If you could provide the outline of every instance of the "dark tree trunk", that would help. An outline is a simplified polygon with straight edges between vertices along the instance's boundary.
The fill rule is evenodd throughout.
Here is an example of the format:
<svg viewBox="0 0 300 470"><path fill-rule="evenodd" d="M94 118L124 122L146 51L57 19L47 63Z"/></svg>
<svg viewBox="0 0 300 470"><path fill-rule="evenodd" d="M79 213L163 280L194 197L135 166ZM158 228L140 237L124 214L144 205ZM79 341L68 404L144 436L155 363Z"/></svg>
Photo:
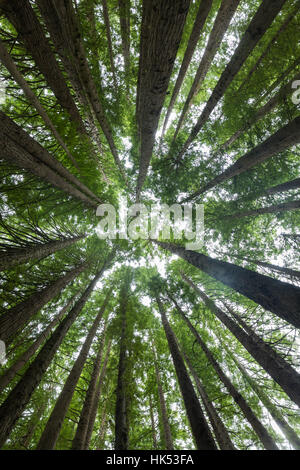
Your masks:
<svg viewBox="0 0 300 470"><path fill-rule="evenodd" d="M188 202L219 184L224 182L240 174L285 150L300 142L300 117L298 117L280 129L273 135L240 158L223 172L214 178L203 187L181 202Z"/></svg>
<svg viewBox="0 0 300 470"><path fill-rule="evenodd" d="M212 4L212 0L202 0L200 4L194 24L181 65L175 85L173 91L164 122L162 133L162 139L165 132L167 124L173 109L175 103L183 82L195 50L201 34L204 25L211 9Z"/></svg>
<svg viewBox="0 0 300 470"><path fill-rule="evenodd" d="M234 321L229 317L210 299L206 296L204 292L200 289L189 279L183 275L183 279L193 288L213 314L224 324L264 370L277 382L289 397L293 401L300 407L300 376L297 371L268 345L256 335L249 335Z"/></svg>
<svg viewBox="0 0 300 470"><path fill-rule="evenodd" d="M95 396L96 391L97 381L99 377L101 365L105 335L105 330L102 334L102 338L99 346L98 353L94 361L94 365L89 384L87 391L86 391L84 403L81 412L79 422L77 427L75 436L72 443L72 450L83 450L84 448L89 421L90 416Z"/></svg>
<svg viewBox="0 0 300 470"><path fill-rule="evenodd" d="M0 318L0 337L8 346L21 328L25 326L38 311L51 300L55 298L61 291L81 273L87 268L87 263L82 263L44 288L35 292L30 296L28 298L9 309Z"/></svg>
<svg viewBox="0 0 300 470"><path fill-rule="evenodd" d="M212 112L239 71L248 57L264 34L272 23L274 19L280 11L286 0L265 0L259 7L242 38L231 59L221 76L196 124L193 128L189 137L185 143L183 148L177 158L180 159L188 148L209 118Z"/></svg>
<svg viewBox="0 0 300 470"><path fill-rule="evenodd" d="M267 430L256 416L246 401L240 393L239 393L230 380L222 370L210 351L202 340L200 336L182 310L178 310L178 312L184 320L195 337L196 340L205 354L208 360L212 365L221 381L225 386L232 397L241 410L264 446L268 450L278 450L278 448L272 437L269 434Z"/></svg>
<svg viewBox="0 0 300 470"><path fill-rule="evenodd" d="M274 271L277 271L292 277L299 278L300 280L300 271L284 267L279 266L269 263L257 260L254 260L247 258L235 255L230 255L235 258L240 259L247 262L252 264L252 263L262 267L270 269Z"/></svg>
<svg viewBox="0 0 300 470"><path fill-rule="evenodd" d="M72 303L76 295L75 294L66 305L66 306L61 309L59 313L50 323L45 329L37 338L29 348L17 358L15 362L1 375L0 380L0 393L5 389L8 384L12 381L18 372L22 369L35 353L42 344L43 344L53 328L60 320L68 310Z"/></svg>
<svg viewBox="0 0 300 470"><path fill-rule="evenodd" d="M0 9L5 13L9 20L14 26L29 52L32 56L38 68L45 78L47 83L54 93L59 103L69 114L71 118L77 125L78 129L81 133L85 133L84 125L78 110L74 102L62 73L57 62L54 54L39 22L30 4L29 0L23 0L20 8L20 0L0 0Z"/></svg>
<svg viewBox="0 0 300 470"><path fill-rule="evenodd" d="M109 54L111 66L114 82L115 89L117 90L117 84L115 67L113 54L112 43L111 34L111 30L109 14L106 0L102 0L103 12L103 16L105 25L108 44Z"/></svg>
<svg viewBox="0 0 300 470"><path fill-rule="evenodd" d="M143 12L141 36L139 76L137 94L137 117L140 142L140 159L139 172L136 190L136 198L139 202L142 187L146 177L151 158L160 115L167 91L169 82L189 7L190 0L163 0L143 0Z"/></svg>
<svg viewBox="0 0 300 470"><path fill-rule="evenodd" d="M43 244L42 243L32 244L25 248L9 248L5 250L0 252L0 271L2 271L15 266L20 265L29 261L36 260L46 257L69 246L70 246L78 241L83 239L87 235L82 235L71 238L66 238L55 241L50 241Z"/></svg>
<svg viewBox="0 0 300 470"><path fill-rule="evenodd" d="M226 215L220 217L220 220L225 219L239 219L245 217L253 216L257 216L263 214L286 212L299 209L300 207L300 199L295 201L291 201L266 207L256 209L248 210Z"/></svg>
<svg viewBox="0 0 300 470"><path fill-rule="evenodd" d="M119 9L120 23L121 31L122 45L125 67L125 72L127 76L130 72L130 0L118 0Z"/></svg>
<svg viewBox="0 0 300 470"><path fill-rule="evenodd" d="M151 394L150 392L149 399L149 408L151 423L152 435L153 445L153 449L158 449L158 445L156 432L154 415L153 408L153 403Z"/></svg>
<svg viewBox="0 0 300 470"><path fill-rule="evenodd" d="M217 450L217 448L202 410L198 399L181 355L178 347L176 338L168 322L162 303L158 296L156 298L161 316L162 322L172 357L181 392L194 439L198 450Z"/></svg>
<svg viewBox="0 0 300 470"><path fill-rule="evenodd" d="M208 275L228 286L257 303L299 329L300 325L300 317L299 313L300 295L300 288L292 285L260 274L230 263L218 260L190 250L186 250L182 247L171 243L153 241L163 248L179 256Z"/></svg>
<svg viewBox="0 0 300 470"><path fill-rule="evenodd" d="M95 337L101 320L110 297L111 291L109 291L100 310L93 323L90 329L83 345L60 394L45 427L41 437L37 446L37 450L50 450L54 449L65 417L72 399L74 392L89 353L90 348ZM103 271L101 270L97 276L98 280Z"/></svg>
<svg viewBox="0 0 300 470"><path fill-rule="evenodd" d="M99 274L94 279L90 284L71 310L56 329L44 345L21 379L5 400L0 407L0 448L6 442L15 424L20 417L27 405L33 393L41 381L45 372L51 363L53 358L64 339L68 331L76 319L80 314L85 304L99 279Z"/></svg>
<svg viewBox="0 0 300 470"><path fill-rule="evenodd" d="M196 96L199 91L214 58L218 50L224 36L240 2L240 0L222 0L221 4L219 9L203 55L198 68L191 88L179 119L173 140L175 140L184 120L185 116L189 109L195 96Z"/></svg>
<svg viewBox="0 0 300 470"><path fill-rule="evenodd" d="M91 413L90 413L88 426L85 438L84 450L89 450L90 442L96 418L99 405L99 402L102 390L104 379L106 375L107 364L109 359L111 347L111 340L108 344L103 364L100 375L95 392L95 395L93 400L93 404L91 409ZM105 412L105 407L104 410ZM105 414L106 417L106 413Z"/></svg>
<svg viewBox="0 0 300 470"><path fill-rule="evenodd" d="M166 450L174 450L174 446L173 441L168 415L166 403L163 390L160 373L158 365L158 361L156 353L153 342L152 347L154 358L154 364L155 368L156 380L158 391L159 397L160 409L162 421L162 425L165 444Z"/></svg>
<svg viewBox="0 0 300 470"><path fill-rule="evenodd" d="M186 362L195 381L197 388L202 400L207 414L209 418L211 424L218 444L221 450L237 450L232 442L228 432L224 424L209 398L205 390L203 385L200 380L189 359L185 353L184 356Z"/></svg>

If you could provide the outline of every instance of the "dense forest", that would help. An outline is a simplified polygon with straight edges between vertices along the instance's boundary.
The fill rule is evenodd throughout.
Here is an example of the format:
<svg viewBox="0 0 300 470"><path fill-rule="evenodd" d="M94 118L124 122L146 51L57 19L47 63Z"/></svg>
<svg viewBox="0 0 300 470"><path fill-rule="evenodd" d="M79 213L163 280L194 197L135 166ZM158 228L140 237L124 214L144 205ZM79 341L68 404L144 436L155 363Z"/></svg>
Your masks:
<svg viewBox="0 0 300 470"><path fill-rule="evenodd" d="M0 252L1 290L0 445L3 450L275 450L300 449L300 258L300 179L299 175L300 111L300 1L291 0L0 0L0 159L1 181ZM187 249L188 234L150 234L141 215L143 206L185 204L204 207L204 241L201 249ZM141 209L131 216L137 235L146 232L147 237L99 237L97 207L108 203L117 209L120 198Z"/></svg>

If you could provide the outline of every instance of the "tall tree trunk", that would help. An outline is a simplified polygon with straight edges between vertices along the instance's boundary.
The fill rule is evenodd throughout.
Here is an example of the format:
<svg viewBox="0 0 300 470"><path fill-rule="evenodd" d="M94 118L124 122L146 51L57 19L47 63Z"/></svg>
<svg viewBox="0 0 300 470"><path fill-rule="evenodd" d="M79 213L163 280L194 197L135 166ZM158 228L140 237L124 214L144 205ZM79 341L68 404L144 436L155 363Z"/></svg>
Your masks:
<svg viewBox="0 0 300 470"><path fill-rule="evenodd" d="M182 275L184 280L191 286L209 309L229 330L237 339L258 363L281 387L289 397L293 401L300 407L300 376L294 368L278 354L267 344L256 335L249 335L234 321L223 312L212 300L207 297L203 291L184 275Z"/></svg>
<svg viewBox="0 0 300 470"><path fill-rule="evenodd" d="M295 189L300 189L300 178L297 178L290 181L288 181L272 187L266 190L265 193L266 194L270 195L271 194L275 194L284 192ZM299 75L299 80L300 78L300 73Z"/></svg>
<svg viewBox="0 0 300 470"><path fill-rule="evenodd" d="M212 365L222 383L223 383L234 400L239 407L264 446L267 450L279 450L273 439L269 434L267 430L256 416L244 398L237 390L225 373L223 371L206 345L203 341L198 333L184 313L180 310L177 311L186 323L198 343L205 354L208 360Z"/></svg>
<svg viewBox="0 0 300 470"><path fill-rule="evenodd" d="M107 364L109 359L111 347L111 341L109 341L100 375L96 388L90 415L89 420L88 426L85 438L84 450L89 450L90 442L96 418L99 405L99 402L102 390L104 379L106 375Z"/></svg>
<svg viewBox="0 0 300 470"><path fill-rule="evenodd" d="M291 201L266 207L243 211L231 214L225 215L220 217L220 220L225 219L239 219L245 217L253 216L257 216L263 214L285 212L300 209L300 199L295 201Z"/></svg>
<svg viewBox="0 0 300 470"><path fill-rule="evenodd" d="M153 342L152 347L154 358L154 362L156 378L157 385L159 397L160 409L162 420L162 424L166 450L174 450L174 446L173 441L167 410L166 403L163 390L160 373L158 365L158 361L156 352Z"/></svg>
<svg viewBox="0 0 300 470"><path fill-rule="evenodd" d="M195 383L204 405L206 411L213 429L217 442L221 450L237 450L232 442L228 432L225 426L215 408L213 404L210 400L206 392L204 387L199 378L189 359L185 353L184 357L187 364L194 379Z"/></svg>
<svg viewBox="0 0 300 470"><path fill-rule="evenodd" d="M245 368L241 365L233 354L229 354L240 371L245 380L250 386L257 395L272 417L276 423L290 443L296 450L300 450L300 439L284 418L281 413L279 409L272 403L268 396L260 385L246 372Z"/></svg>
<svg viewBox="0 0 300 470"><path fill-rule="evenodd" d="M199 91L215 56L232 19L241 0L222 0L221 4L219 9L211 32L209 36L208 42L199 65L192 85L180 116L173 139L175 141L176 138L184 120L186 114L190 108L193 100Z"/></svg>
<svg viewBox="0 0 300 470"><path fill-rule="evenodd" d="M137 117L140 142L140 158L139 171L136 192L136 200L139 201L141 192L147 173L151 158L161 111L166 95L169 82L183 30L190 3L190 0L166 0L162 2L158 0L143 0L143 12L141 36L139 76L137 94Z"/></svg>
<svg viewBox="0 0 300 470"><path fill-rule="evenodd" d="M212 0L201 0L195 21L193 27L182 62L169 104L164 122L161 139L165 133L166 128L175 103L183 82L187 71L194 53L201 34L202 30L212 6Z"/></svg>
<svg viewBox="0 0 300 470"><path fill-rule="evenodd" d="M50 177L50 182L61 189L69 193L73 196L81 200L86 201L91 205L96 207L96 203L89 198L95 199L98 203L102 201L95 195L44 148L25 131L4 113L0 111L0 140L8 138L8 151L6 155L2 153L2 158L4 158L13 164L17 164L20 168L26 168L34 174L46 179ZM12 154L13 147L17 149L17 155ZM14 161L20 152L20 160L16 162ZM44 170L41 174L39 167ZM25 152L23 156L21 152L21 149ZM25 166L21 165L25 162ZM12 148L9 147L13 144Z"/></svg>
<svg viewBox="0 0 300 470"><path fill-rule="evenodd" d="M204 186L181 202L188 202L219 184L224 182L246 171L256 165L275 155L276 155L285 150L300 142L300 117L298 117L280 129L274 134L241 157L233 164L222 173L215 177Z"/></svg>
<svg viewBox="0 0 300 470"><path fill-rule="evenodd" d="M60 394L45 427L37 446L37 450L50 450L54 449L65 417L72 399L75 389L87 359L91 345L94 339L105 310L111 295L111 289L107 294L102 306L93 323L90 329L83 345ZM102 269L98 276L98 279L102 273Z"/></svg>
<svg viewBox="0 0 300 470"><path fill-rule="evenodd" d="M259 7L242 38L231 59L222 74L196 124L193 128L190 135L184 145L177 158L181 159L183 155L207 121L227 89L259 41L272 23L274 19L280 11L286 0L265 0Z"/></svg>
<svg viewBox="0 0 300 470"><path fill-rule="evenodd" d="M77 426L76 433L72 443L72 450L83 450L85 442L86 436L87 431L89 423L89 419L91 412L96 391L97 381L99 377L101 365L105 335L105 329L104 329L101 340L99 346L98 352L94 361L94 365L89 384L88 388L85 395L85 399L82 408L78 425Z"/></svg>
<svg viewBox="0 0 300 470"><path fill-rule="evenodd" d="M50 323L36 339L28 349L22 353L10 367L1 375L0 380L0 393L5 389L8 384L12 381L18 372L22 369L35 353L42 344L43 344L53 328L61 319L68 310L77 294L74 295L60 311L59 313Z"/></svg>
<svg viewBox="0 0 300 470"><path fill-rule="evenodd" d="M88 264L84 262L69 271L58 279L54 281L44 288L35 292L30 296L28 298L9 309L0 318L0 337L7 345L10 344L20 329L26 325L37 313L45 305L51 300L55 298L61 291L81 273L87 268Z"/></svg>
<svg viewBox="0 0 300 470"><path fill-rule="evenodd" d="M168 322L168 321L161 301L157 294L156 301L157 301L164 329L173 361L181 392L190 424L192 432L198 450L217 450L217 448L202 410L198 399L178 347L175 335Z"/></svg>
<svg viewBox="0 0 300 470"><path fill-rule="evenodd" d="M125 274L125 279L120 294L120 313L121 323L120 346L117 383L116 396L115 421L115 450L128 450L128 434L129 430L127 426L126 411L126 381L125 377L126 371L126 360L127 350L126 331L127 327L126 316L129 292L130 282L129 271Z"/></svg>
<svg viewBox="0 0 300 470"><path fill-rule="evenodd" d="M205 273L242 294L296 327L300 329L299 303L300 305L300 288L285 282L283 282L227 262L221 261L190 250L186 250L182 247L171 243L162 242L152 240L159 246L179 256Z"/></svg>
<svg viewBox="0 0 300 470"><path fill-rule="evenodd" d="M149 397L149 408L151 423L152 435L153 445L153 449L158 449L157 434L156 436L155 421L154 416L153 405L152 396L150 392Z"/></svg>
<svg viewBox="0 0 300 470"><path fill-rule="evenodd" d="M30 4L29 0L23 0L21 9L19 0L0 0L0 9L5 13L9 20L14 26L29 52L32 56L38 68L45 78L48 85L54 93L59 103L69 114L71 118L76 124L79 131L84 134L86 131L81 117L57 62L54 54L33 9Z"/></svg>
<svg viewBox="0 0 300 470"><path fill-rule="evenodd" d="M118 0L119 12L121 32L122 44L123 54L125 66L125 72L128 78L130 71L130 0Z"/></svg>
<svg viewBox="0 0 300 470"><path fill-rule="evenodd" d="M113 77L115 89L117 90L117 84L115 67L113 53L112 43L111 34L111 30L110 21L107 3L107 0L102 0L103 14L104 24L105 22L106 33L108 44L109 55L110 61Z"/></svg>
<svg viewBox="0 0 300 470"><path fill-rule="evenodd" d="M102 274L98 273L71 310L56 329L44 345L21 379L10 393L0 407L0 448L6 442L14 426L26 407L33 393L41 381L54 356L70 328L76 319L80 314L85 304Z"/></svg>
<svg viewBox="0 0 300 470"><path fill-rule="evenodd" d="M33 436L41 418L47 406L47 402L45 402L41 404L33 414L33 415L29 423L26 433L22 438L20 445L27 450Z"/></svg>
<svg viewBox="0 0 300 470"><path fill-rule="evenodd" d="M233 254L229 255L235 258L246 261L248 263L252 263L262 267L270 269L274 271L277 271L292 277L299 278L300 280L300 271L284 267L279 266L269 263L257 260L253 260L246 257L242 257L237 255L231 255Z"/></svg>
<svg viewBox="0 0 300 470"><path fill-rule="evenodd" d="M81 96L86 95L89 104L99 123L108 143L116 164L124 180L127 181L126 176L115 145L110 125L107 120L100 100L96 84L91 74L84 47L77 18L71 0L66 0L64 3L59 0L38 0L38 4L54 43L59 49L65 57L65 47L67 46L69 57L65 58L65 63L69 76L76 82L76 87L78 91L82 91ZM66 45L62 43L63 37L57 36L57 26L60 25L62 33L67 32ZM74 75L75 69L77 73Z"/></svg>
<svg viewBox="0 0 300 470"><path fill-rule="evenodd" d="M98 445L97 450L105 450L101 448L103 447L106 434L107 426L107 422L108 418L107 413L107 401L105 401L101 415L99 430Z"/></svg>
<svg viewBox="0 0 300 470"><path fill-rule="evenodd" d="M50 241L43 244L42 243L30 244L26 247L16 248L7 247L9 248L0 252L0 271L34 260L38 260L72 245L82 239L86 236L85 234L69 238L63 238L59 240L55 241Z"/></svg>

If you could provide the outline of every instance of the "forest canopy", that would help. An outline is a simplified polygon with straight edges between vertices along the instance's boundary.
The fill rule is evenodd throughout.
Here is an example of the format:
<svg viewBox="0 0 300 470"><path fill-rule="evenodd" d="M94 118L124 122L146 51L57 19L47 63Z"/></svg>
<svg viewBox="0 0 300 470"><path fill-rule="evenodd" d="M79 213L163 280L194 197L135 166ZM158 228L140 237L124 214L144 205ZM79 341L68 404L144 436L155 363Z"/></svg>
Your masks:
<svg viewBox="0 0 300 470"><path fill-rule="evenodd" d="M299 346L300 310L300 179L299 175L300 137L300 1L289 0L0 0L0 169L1 173L0 258L0 447L5 450L283 450L300 449L300 359ZM190 215L204 208L203 247L189 248L187 231L149 231L141 214L155 205L168 206L192 207ZM99 218L109 206L115 208L120 223L119 200L137 209L127 217L140 237L99 236ZM194 218L192 230L200 229Z"/></svg>

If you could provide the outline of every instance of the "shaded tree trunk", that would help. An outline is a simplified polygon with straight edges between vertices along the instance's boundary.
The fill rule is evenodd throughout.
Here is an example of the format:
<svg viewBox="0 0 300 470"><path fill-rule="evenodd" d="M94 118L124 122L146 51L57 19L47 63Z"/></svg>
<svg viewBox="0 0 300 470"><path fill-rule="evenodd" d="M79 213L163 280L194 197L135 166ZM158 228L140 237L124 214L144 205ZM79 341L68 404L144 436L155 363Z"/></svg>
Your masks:
<svg viewBox="0 0 300 470"><path fill-rule="evenodd" d="M300 189L300 178L297 178L290 181L274 186L270 188L265 191L265 194L269 194L268 195L280 193L295 189ZM299 75L299 80L300 78L300 73Z"/></svg>
<svg viewBox="0 0 300 470"><path fill-rule="evenodd" d="M105 401L101 415L100 425L99 429L100 429L99 433L98 444L97 450L105 450L101 448L103 447L106 434L107 426L107 419L108 421L107 412L107 401Z"/></svg>
<svg viewBox="0 0 300 470"><path fill-rule="evenodd" d="M0 155L12 164L17 164L19 167L27 169L35 175L47 180L48 181L74 197L96 207L96 203L89 198L91 197L98 202L102 201L95 195L57 160L33 138L11 119L0 110L0 139L7 143L7 152ZM16 155L11 151L16 148ZM19 160L15 161L19 153L20 155Z"/></svg>
<svg viewBox="0 0 300 470"><path fill-rule="evenodd" d="M156 436L155 422L153 409L153 405L151 393L149 395L149 408L151 423L152 435L153 445L153 449L158 449L157 434Z"/></svg>
<svg viewBox="0 0 300 470"><path fill-rule="evenodd" d="M300 209L300 199L295 201L291 201L266 207L243 211L231 214L225 215L220 217L220 220L225 219L239 219L245 217L253 216L257 216L263 214L285 212Z"/></svg>
<svg viewBox="0 0 300 470"><path fill-rule="evenodd" d="M45 341L47 337L51 332L54 326L60 321L71 305L76 295L76 293L65 306L61 309L59 313L36 339L28 349L22 353L10 367L1 375L0 380L0 393L5 389L8 384L12 381L18 372L22 369L35 353L38 349Z"/></svg>
<svg viewBox="0 0 300 470"><path fill-rule="evenodd" d="M125 72L127 76L130 72L130 0L118 0L119 12L121 32L122 44L123 54L125 66Z"/></svg>
<svg viewBox="0 0 300 470"><path fill-rule="evenodd" d="M105 25L108 44L108 46L110 61L113 77L115 89L117 90L117 84L115 67L113 53L112 43L111 34L111 30L109 14L106 0L102 0L103 13L103 17Z"/></svg>
<svg viewBox="0 0 300 470"><path fill-rule="evenodd" d="M0 252L0 271L34 260L38 260L63 249L70 246L78 241L83 239L87 235L83 234L72 238L63 238L59 240L55 241L50 241L43 244L42 243L32 244L28 244L28 246L24 248L15 248L7 247L9 248Z"/></svg>
<svg viewBox="0 0 300 470"><path fill-rule="evenodd" d="M246 261L246 262L255 264L262 267L270 269L274 271L277 271L292 277L299 278L300 280L300 271L284 267L279 266L269 263L257 260L253 260L246 257L243 257L235 255L229 255L232 256L238 259Z"/></svg>
<svg viewBox="0 0 300 470"><path fill-rule="evenodd" d="M111 347L111 341L109 341L100 375L97 385L93 401L93 405L91 409L91 413L90 413L88 426L85 439L84 450L89 450L90 442L96 418L99 405L99 402L102 390L104 379L106 375L107 364L109 359Z"/></svg>
<svg viewBox="0 0 300 470"><path fill-rule="evenodd" d="M194 98L198 93L222 41L225 34L240 2L240 0L222 0L221 4L219 9L211 32L209 36L208 42L198 68L192 85L180 116L173 139L174 142L176 138L184 120L186 114L190 108Z"/></svg>
<svg viewBox="0 0 300 470"><path fill-rule="evenodd" d="M300 407L300 376L295 369L267 344L256 335L249 335L237 324L220 309L212 300L207 297L203 291L184 275L182 275L184 280L191 286L209 309L229 330L258 363L281 387L289 397L293 401Z"/></svg>
<svg viewBox="0 0 300 470"><path fill-rule="evenodd" d="M224 424L209 398L202 383L201 382L189 359L185 353L184 356L186 362L195 381L196 386L203 402L206 411L213 429L217 442L221 450L237 450L232 442L228 432Z"/></svg>
<svg viewBox="0 0 300 470"><path fill-rule="evenodd" d="M224 373L212 354L203 341L198 333L184 313L180 310L177 311L186 323L198 343L216 372L220 380L225 386L235 402L239 407L264 446L268 450L279 450L273 439L269 434L267 430L256 416L244 398L237 390L225 373Z"/></svg>
<svg viewBox="0 0 300 470"><path fill-rule="evenodd" d="M77 266L58 279L54 281L44 288L35 292L26 299L6 311L0 318L0 337L8 346L21 328L25 326L38 311L51 300L55 298L61 291L81 273L87 268L88 264L86 262Z"/></svg>
<svg viewBox="0 0 300 470"><path fill-rule="evenodd" d="M166 128L175 103L183 82L187 71L194 53L202 31L204 25L211 9L212 5L212 0L202 0L200 3L196 18L193 27L181 65L175 85L173 91L164 122L161 140L165 132Z"/></svg>
<svg viewBox="0 0 300 470"><path fill-rule="evenodd" d="M146 177L151 158L161 111L166 95L169 82L189 7L190 0L166 0L162 2L158 0L143 0L143 10L140 53L139 76L137 94L137 118L140 143L140 156L139 171L136 192L136 200L139 201L142 187Z"/></svg>
<svg viewBox="0 0 300 470"><path fill-rule="evenodd" d="M268 277L233 264L215 259L193 251L187 250L175 244L152 240L159 246L179 256L208 275L228 286L257 303L299 329L300 325L300 317L299 313L300 295L300 288L284 282Z"/></svg>
<svg viewBox="0 0 300 470"><path fill-rule="evenodd" d="M224 182L246 171L256 165L293 146L300 142L300 117L298 117L280 129L274 134L241 157L233 164L222 173L215 177L204 186L181 202L188 202L219 184Z"/></svg>
<svg viewBox="0 0 300 470"><path fill-rule="evenodd" d="M30 365L19 382L17 384L0 407L0 448L6 442L15 424L20 417L29 402L32 395L41 381L53 358L73 323L80 314L84 306L100 277L98 273L71 310L56 329L44 345L34 360Z"/></svg>
<svg viewBox="0 0 300 470"><path fill-rule="evenodd" d="M98 314L97 315L90 329L83 345L60 394L45 427L41 437L37 446L37 450L50 450L54 449L65 417L72 399L75 389L87 359L91 345L95 337L96 333L110 297L112 291L109 291ZM98 275L98 280L102 273L102 269Z"/></svg>
<svg viewBox="0 0 300 470"><path fill-rule="evenodd" d="M101 365L105 335L105 331L103 331L102 336L97 355L94 361L94 365L89 384L88 388L85 395L85 399L82 408L78 425L77 426L76 433L72 443L72 450L80 450L84 449L84 448L89 421L90 416L96 391L97 381L99 377Z"/></svg>
<svg viewBox="0 0 300 470"><path fill-rule="evenodd" d="M37 427L42 416L46 408L47 404L45 402L40 405L36 411L37 412L34 412L27 429L26 433L22 438L20 445L26 449L27 450Z"/></svg>
<svg viewBox="0 0 300 470"><path fill-rule="evenodd" d="M157 294L156 301L157 301L164 329L173 361L181 392L194 439L199 450L217 450L217 448L202 410L198 399L182 358L178 347L176 338L169 324L161 301Z"/></svg>
<svg viewBox="0 0 300 470"><path fill-rule="evenodd" d="M272 23L277 14L279 13L286 0L265 0L259 7L242 38L231 59L222 74L196 124L193 128L190 135L176 159L180 160L185 152L196 137L199 132L207 121L227 89L259 41Z"/></svg>
<svg viewBox="0 0 300 470"><path fill-rule="evenodd" d="M281 413L279 409L272 403L268 396L260 385L247 373L245 369L237 360L235 356L230 354L232 359L240 371L245 380L250 386L257 395L270 414L274 420L294 449L300 450L300 439L295 432L284 418Z"/></svg>
<svg viewBox="0 0 300 470"><path fill-rule="evenodd" d="M54 93L59 103L69 114L71 118L76 124L79 131L84 134L85 132L84 124L61 71L49 43L30 3L29 0L23 0L21 9L19 0L1 0L0 7L13 25L33 58L38 68L45 78L48 85Z"/></svg>
<svg viewBox="0 0 300 470"><path fill-rule="evenodd" d="M170 425L168 417L167 408L165 399L161 380L156 351L152 342L152 347L154 358L154 362L156 378L157 385L159 397L160 409L162 419L162 423L165 445L167 450L174 450L174 446L173 441Z"/></svg>

